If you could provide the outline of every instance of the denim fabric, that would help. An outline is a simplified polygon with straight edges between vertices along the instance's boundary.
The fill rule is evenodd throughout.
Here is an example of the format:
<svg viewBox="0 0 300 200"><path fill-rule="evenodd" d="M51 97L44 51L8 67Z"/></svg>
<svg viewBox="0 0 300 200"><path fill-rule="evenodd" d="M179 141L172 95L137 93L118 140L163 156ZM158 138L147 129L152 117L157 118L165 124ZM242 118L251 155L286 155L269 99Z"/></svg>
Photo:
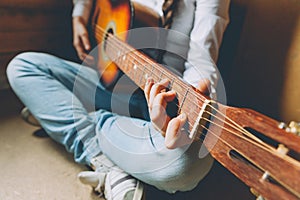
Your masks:
<svg viewBox="0 0 300 200"><path fill-rule="evenodd" d="M203 158L198 158L201 142L196 142L191 145L171 150L165 148L163 136L153 128L150 122L146 103L142 92L134 86L126 92L122 91L127 80L123 83L121 79L113 91L107 91L99 81L98 73L93 69L43 53L23 53L14 58L8 66L7 73L11 86L17 95L33 114L52 138L63 145L68 151L73 153L75 161L80 163L89 164L90 159L102 152L120 167L133 176L160 189L170 192L190 190L204 177L211 167L213 160L209 154Z"/></svg>

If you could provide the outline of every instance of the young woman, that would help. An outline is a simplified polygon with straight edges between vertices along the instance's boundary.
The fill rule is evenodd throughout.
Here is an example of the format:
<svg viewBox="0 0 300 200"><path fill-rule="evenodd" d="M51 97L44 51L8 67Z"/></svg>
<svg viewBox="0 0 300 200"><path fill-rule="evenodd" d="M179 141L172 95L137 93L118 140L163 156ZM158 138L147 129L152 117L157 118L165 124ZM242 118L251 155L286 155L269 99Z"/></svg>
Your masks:
<svg viewBox="0 0 300 200"><path fill-rule="evenodd" d="M192 142L180 130L186 121L187 115L183 113L172 118L166 115L165 109L168 102L175 98L176 92L165 90L170 81L165 79L156 83L149 77L145 89L145 95L138 93L130 101L124 100L122 94L114 94L101 83L97 71L77 63L64 60L54 56L42 53L28 52L16 56L8 66L7 73L11 86L22 101L29 109L41 125L53 139L65 146L68 151L74 153L75 162L95 165L96 172L83 173L79 176L85 182L91 183L100 192L105 184L105 195L107 199L140 199L141 184L136 179L171 193L193 189L209 170L213 161L212 157L208 154L202 158L198 156L201 142ZM228 16L229 0L177 0L171 8L173 12L170 28L171 33L166 36L165 52L161 59L162 63L174 71L186 81L195 86L205 93L209 90L212 96L218 78L215 66L223 33L229 20ZM91 46L88 38L87 24L92 4L92 0L74 0L73 19L74 45L80 59L92 63L94 58L89 53ZM169 10L162 12L163 0L136 0L136 2L143 4L155 10L162 16ZM120 108L127 107L132 111L131 115L124 115L112 106L112 102ZM210 82L209 88L206 82Z"/></svg>

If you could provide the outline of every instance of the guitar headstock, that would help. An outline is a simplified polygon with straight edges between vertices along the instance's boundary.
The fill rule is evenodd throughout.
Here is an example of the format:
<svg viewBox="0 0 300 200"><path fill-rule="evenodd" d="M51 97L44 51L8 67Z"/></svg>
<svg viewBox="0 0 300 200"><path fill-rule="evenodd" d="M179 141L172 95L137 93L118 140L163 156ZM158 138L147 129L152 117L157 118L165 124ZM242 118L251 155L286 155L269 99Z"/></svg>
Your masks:
<svg viewBox="0 0 300 200"><path fill-rule="evenodd" d="M299 160L300 150L299 123L293 122L288 125L277 121L250 109L237 108L219 105L218 110L221 114L217 114L213 119L205 139L204 143L216 159L251 188L258 195L258 199L266 198L271 200L286 199L292 200L300 199L300 158ZM216 125L222 123L220 121L223 114L224 118L222 130ZM219 136L214 133L220 132Z"/></svg>

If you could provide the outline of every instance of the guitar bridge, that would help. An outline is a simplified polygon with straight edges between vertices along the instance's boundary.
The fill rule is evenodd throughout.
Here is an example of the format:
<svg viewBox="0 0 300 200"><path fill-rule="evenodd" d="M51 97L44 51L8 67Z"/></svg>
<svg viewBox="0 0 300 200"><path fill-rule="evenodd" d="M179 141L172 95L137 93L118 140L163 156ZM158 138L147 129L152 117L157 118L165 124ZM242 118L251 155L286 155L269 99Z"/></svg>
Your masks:
<svg viewBox="0 0 300 200"><path fill-rule="evenodd" d="M198 116L189 135L189 138L194 140L195 139L199 139L206 136L205 135L205 134L208 129L209 124L211 120L209 119L211 119L213 104L216 105L216 103L215 101L206 99L203 104L200 111Z"/></svg>

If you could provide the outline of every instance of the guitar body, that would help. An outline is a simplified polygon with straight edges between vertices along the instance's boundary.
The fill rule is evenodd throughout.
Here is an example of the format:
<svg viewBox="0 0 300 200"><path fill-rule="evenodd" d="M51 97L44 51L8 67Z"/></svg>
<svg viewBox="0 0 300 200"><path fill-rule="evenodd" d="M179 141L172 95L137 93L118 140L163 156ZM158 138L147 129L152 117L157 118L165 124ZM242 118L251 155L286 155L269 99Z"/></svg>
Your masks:
<svg viewBox="0 0 300 200"><path fill-rule="evenodd" d="M119 76L120 75L120 71L117 65L109 59L105 52L105 41L107 38L108 34L116 35L121 41L128 42L129 38L129 30L134 28L159 26L160 22L160 18L158 14L149 8L138 3L134 3L127 0L96 0L93 13L92 24L94 30L95 38L96 42L98 46L98 59L97 66L99 70L101 76L101 80L104 85L109 86L113 85Z"/></svg>
<svg viewBox="0 0 300 200"><path fill-rule="evenodd" d="M118 36L121 40L126 41L127 39L127 31L131 28L133 19L132 6L128 0L96 0L94 13L93 20L93 27L95 31L95 38L98 45L98 61L97 66L101 75L101 79L105 86L111 85L115 81L119 74L119 70L116 64L111 61L108 57L105 52L105 39L108 33L110 33ZM96 31L101 29L101 31Z"/></svg>

